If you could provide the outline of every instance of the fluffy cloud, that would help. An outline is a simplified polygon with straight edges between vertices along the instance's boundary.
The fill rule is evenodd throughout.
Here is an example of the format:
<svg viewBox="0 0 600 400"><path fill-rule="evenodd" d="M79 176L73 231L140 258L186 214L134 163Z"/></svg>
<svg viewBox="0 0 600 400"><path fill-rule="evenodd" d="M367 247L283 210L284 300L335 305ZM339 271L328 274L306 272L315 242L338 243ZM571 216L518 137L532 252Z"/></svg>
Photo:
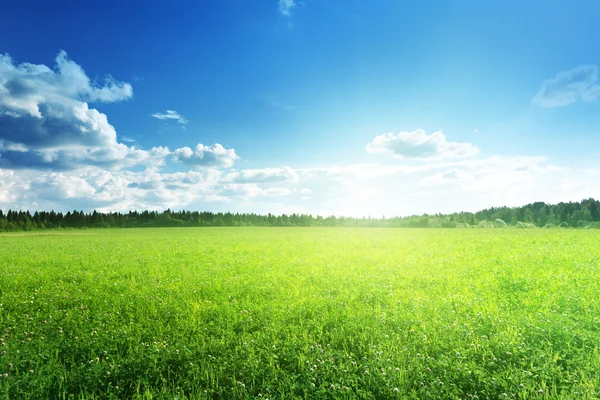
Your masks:
<svg viewBox="0 0 600 400"><path fill-rule="evenodd" d="M500 205L517 205L538 200L555 201L576 200L591 196L600 197L600 192L593 178L598 175L597 164L578 172L550 165L542 157L507 157L467 158L479 152L473 144L449 142L441 131L429 135L422 130L377 136L366 146L370 153L388 153L407 160L401 164L356 164L305 168L279 167L233 170L238 156L233 148L228 149L219 144L184 147L172 151L164 146L146 150L120 143L117 134L105 115L94 108L93 103L121 101L132 98L132 86L109 77L101 84L90 81L81 67L60 52L53 68L31 64L16 64L6 55L0 57L0 209L53 209L63 211L74 209L112 211L176 208L219 211L272 212L311 212L323 215L403 215L415 213L471 210ZM575 99L590 100L596 97L595 69L593 77ZM168 110L156 118L181 122L176 111ZM291 10L296 3L284 2Z"/></svg>
<svg viewBox="0 0 600 400"><path fill-rule="evenodd" d="M87 102L114 102L130 98L133 93L131 85L117 81L109 76L102 86L93 84L79 65L69 59L65 52L60 52L55 61L55 70L46 66L27 63L16 65L8 55L0 56L0 166L16 168L51 168L59 170L72 169L82 165L95 165L109 167L118 164L126 164L151 157L149 153L118 143L114 127L108 123L106 115L89 106Z"/></svg>
<svg viewBox="0 0 600 400"><path fill-rule="evenodd" d="M113 102L128 99L134 94L130 84L117 81L109 75L105 80L104 85L100 86L91 82L81 67L68 58L66 52L61 51L55 59L55 69L53 70L46 66L27 63L16 65L8 54L0 55L0 91L3 95L0 99L0 103L5 109L19 114L23 113L42 118L42 114L38 108L39 104L68 103L72 104L75 99L86 102Z"/></svg>
<svg viewBox="0 0 600 400"><path fill-rule="evenodd" d="M449 142L441 131L435 132L429 136L422 128L411 132L401 132L397 134L392 133L376 136L371 143L366 146L367 151L371 153L390 153L398 158L419 159L463 158L473 156L479 152L478 148L470 143Z"/></svg>
<svg viewBox="0 0 600 400"><path fill-rule="evenodd" d="M177 149L172 153L172 157L176 162L189 165L200 168L211 167L215 167L228 168L233 166L235 160L239 158L236 154L234 149L226 149L218 143L211 146L206 146L198 144L194 151L190 147L185 147Z"/></svg>
<svg viewBox="0 0 600 400"><path fill-rule="evenodd" d="M187 123L188 122L186 118L181 115L176 111L172 110L168 110L164 113L156 113L152 114L152 118L153 117L160 120L172 120L177 122L182 125L186 125Z"/></svg>
<svg viewBox="0 0 600 400"><path fill-rule="evenodd" d="M569 70L560 72L554 78L548 79L543 82L539 91L533 98L533 102L542 107L557 107L567 105L579 100L586 101L593 101L600 98L600 85L598 85L598 68L594 65L582 65Z"/></svg>
<svg viewBox="0 0 600 400"><path fill-rule="evenodd" d="M285 16L290 16L291 14L292 9L296 7L297 5L296 1L294 0L279 0L278 5L278 9L281 14Z"/></svg>
<svg viewBox="0 0 600 400"><path fill-rule="evenodd" d="M68 58L64 50L56 57L54 69L41 65L26 63L16 65L8 55L0 55L0 168L23 169L50 169L54 171L65 171L88 167L111 169L127 168L136 165L146 165L161 166L170 155L175 161L200 166L218 166L231 167L237 156L234 149L225 149L219 144L208 146L199 145L194 152L187 147L171 152L167 147L157 147L145 150L119 143L115 129L109 122L106 115L89 106L89 102L113 102L125 100L133 96L133 91L130 84L117 81L109 76L102 85L93 83L78 64ZM169 109L166 114L154 114L156 118L176 120L183 125L187 121L175 111Z"/></svg>

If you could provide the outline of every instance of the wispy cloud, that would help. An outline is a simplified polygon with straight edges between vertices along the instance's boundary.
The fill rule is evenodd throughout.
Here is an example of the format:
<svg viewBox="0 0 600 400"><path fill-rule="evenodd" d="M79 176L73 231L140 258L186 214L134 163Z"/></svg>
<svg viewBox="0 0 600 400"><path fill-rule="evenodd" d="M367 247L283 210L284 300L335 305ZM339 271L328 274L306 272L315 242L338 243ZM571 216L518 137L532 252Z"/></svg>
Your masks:
<svg viewBox="0 0 600 400"><path fill-rule="evenodd" d="M173 110L168 110L164 113L160 113L160 112L152 114L152 118L153 117L160 120L172 120L177 122L182 125L186 125L188 122L186 118L178 113L177 111Z"/></svg>
<svg viewBox="0 0 600 400"><path fill-rule="evenodd" d="M600 98L600 85L598 85L598 67L594 65L581 65L570 70L559 72L554 78L548 79L543 82L539 91L533 98L533 102L539 106L544 107L554 107L565 106L579 100L584 101L593 101Z"/></svg>
<svg viewBox="0 0 600 400"><path fill-rule="evenodd" d="M131 143L135 143L136 141L136 140L127 136L120 136L120 140L124 142Z"/></svg>
<svg viewBox="0 0 600 400"><path fill-rule="evenodd" d="M462 158L472 156L478 153L479 149L474 145L470 143L449 142L441 131L435 132L429 135L423 129L419 129L411 132L400 132L397 134L392 133L376 136L371 143L366 146L366 150L370 153L390 153L398 158L417 159Z"/></svg>
<svg viewBox="0 0 600 400"><path fill-rule="evenodd" d="M297 5L296 1L294 0L279 0L278 5L278 9L281 14L285 16L290 16L292 11Z"/></svg>

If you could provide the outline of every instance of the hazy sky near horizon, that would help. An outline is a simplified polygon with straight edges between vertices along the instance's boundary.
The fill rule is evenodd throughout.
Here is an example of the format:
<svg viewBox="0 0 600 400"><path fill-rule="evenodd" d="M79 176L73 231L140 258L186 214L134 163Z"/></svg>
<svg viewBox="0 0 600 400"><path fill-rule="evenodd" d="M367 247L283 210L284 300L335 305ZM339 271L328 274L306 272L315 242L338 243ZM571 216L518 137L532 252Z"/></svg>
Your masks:
<svg viewBox="0 0 600 400"><path fill-rule="evenodd" d="M320 215L385 216L476 210L501 205L515 206L535 201L561 202L600 196L600 83L598 79L600 5L596 0L483 2L479 1L233 0L188 2L129 1L87 2L13 2L3 7L0 29L0 209L90 210L175 209L270 213L306 212Z"/></svg>

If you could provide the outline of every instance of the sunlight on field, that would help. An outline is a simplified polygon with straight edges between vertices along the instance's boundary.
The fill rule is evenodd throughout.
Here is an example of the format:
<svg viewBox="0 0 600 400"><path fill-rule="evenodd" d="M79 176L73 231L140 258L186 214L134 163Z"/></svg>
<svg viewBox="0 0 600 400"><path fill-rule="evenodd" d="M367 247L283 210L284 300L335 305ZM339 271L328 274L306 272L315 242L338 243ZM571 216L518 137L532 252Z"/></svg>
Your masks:
<svg viewBox="0 0 600 400"><path fill-rule="evenodd" d="M86 235L4 235L0 240L0 398L108 398L270 398L360 398L445 398L597 398L600 388L600 320L599 292L600 232L576 230L439 230L267 228L96 230Z"/></svg>

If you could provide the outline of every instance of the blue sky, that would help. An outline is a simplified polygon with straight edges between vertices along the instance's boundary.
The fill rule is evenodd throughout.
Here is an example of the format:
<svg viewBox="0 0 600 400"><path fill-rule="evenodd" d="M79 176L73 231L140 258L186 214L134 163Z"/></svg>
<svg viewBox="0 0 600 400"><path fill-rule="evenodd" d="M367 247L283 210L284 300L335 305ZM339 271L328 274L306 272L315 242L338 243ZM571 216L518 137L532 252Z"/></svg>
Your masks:
<svg viewBox="0 0 600 400"><path fill-rule="evenodd" d="M401 215L427 212L471 210L497 205L517 205L538 200L552 202L600 198L600 189L592 183L600 176L600 88L597 74L600 6L595 1L413 2L385 1L284 0L246 1L189 2L73 2L12 4L4 7L0 35L0 54L4 54L0 71L0 208L112 210L182 208L186 209L366 215Z"/></svg>

